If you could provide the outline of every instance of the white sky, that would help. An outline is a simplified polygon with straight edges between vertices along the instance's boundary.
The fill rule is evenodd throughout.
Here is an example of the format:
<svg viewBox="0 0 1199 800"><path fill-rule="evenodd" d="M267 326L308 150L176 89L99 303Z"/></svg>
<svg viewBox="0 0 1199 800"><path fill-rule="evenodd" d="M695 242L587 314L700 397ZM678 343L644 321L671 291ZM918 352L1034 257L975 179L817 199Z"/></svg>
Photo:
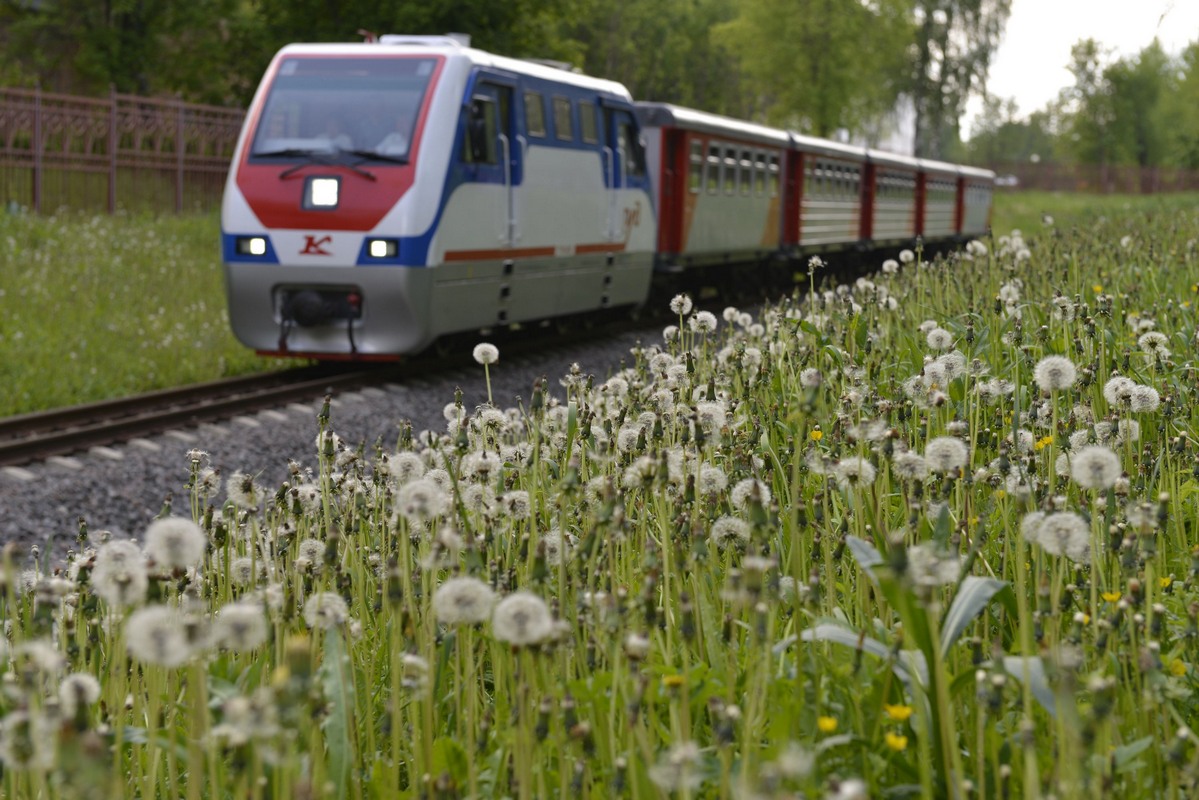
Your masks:
<svg viewBox="0 0 1199 800"><path fill-rule="evenodd" d="M988 75L988 92L999 97L1016 99L1020 117L1040 109L1074 81L1068 69L1071 48L1080 38L1093 38L1102 46L1111 50L1114 58L1134 55L1158 37L1167 53L1177 55L1189 42L1199 39L1199 0L1012 0L1011 13L998 51ZM975 97L969 102L964 121L964 137L970 131L973 119L981 108L981 101Z"/></svg>

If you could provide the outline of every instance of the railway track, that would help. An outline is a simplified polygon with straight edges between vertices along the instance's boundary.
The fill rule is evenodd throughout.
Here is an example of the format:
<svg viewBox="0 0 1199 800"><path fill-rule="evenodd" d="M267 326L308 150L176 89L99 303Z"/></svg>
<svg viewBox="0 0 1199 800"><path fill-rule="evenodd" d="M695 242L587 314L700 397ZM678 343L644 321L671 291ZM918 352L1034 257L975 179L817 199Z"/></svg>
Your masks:
<svg viewBox="0 0 1199 800"><path fill-rule="evenodd" d="M170 430L223 419L376 383L392 378L398 372L396 367L352 370L309 367L210 382L107 401L0 419L0 466L14 466L121 442Z"/></svg>

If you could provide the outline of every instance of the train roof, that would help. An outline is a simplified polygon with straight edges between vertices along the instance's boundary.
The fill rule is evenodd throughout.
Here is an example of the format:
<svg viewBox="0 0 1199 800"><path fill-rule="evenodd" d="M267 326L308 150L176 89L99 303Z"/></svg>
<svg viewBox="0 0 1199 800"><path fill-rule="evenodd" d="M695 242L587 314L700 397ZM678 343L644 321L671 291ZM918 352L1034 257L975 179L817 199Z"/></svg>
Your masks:
<svg viewBox="0 0 1199 800"><path fill-rule="evenodd" d="M921 168L921 164L919 160L913 157L874 149L867 149L867 158L872 163L892 167L896 167L916 171Z"/></svg>
<svg viewBox="0 0 1199 800"><path fill-rule="evenodd" d="M446 36L426 36L384 35L374 42L336 43L297 43L286 45L276 54L276 58L299 55L377 56L382 54L409 55L436 55L452 60L463 60L475 65L587 89L632 101L631 94L623 84L615 81L589 76L569 69L565 64L536 60L525 60L501 56L473 48L452 37Z"/></svg>
<svg viewBox="0 0 1199 800"><path fill-rule="evenodd" d="M862 162L866 161L868 151L863 147L840 143L807 135L792 132L790 135L796 147L803 152Z"/></svg>
<svg viewBox="0 0 1199 800"><path fill-rule="evenodd" d="M737 138L780 147L787 147L791 141L786 131L710 113L664 103L636 102L635 107L637 117L643 126L656 127L674 127L706 133Z"/></svg>

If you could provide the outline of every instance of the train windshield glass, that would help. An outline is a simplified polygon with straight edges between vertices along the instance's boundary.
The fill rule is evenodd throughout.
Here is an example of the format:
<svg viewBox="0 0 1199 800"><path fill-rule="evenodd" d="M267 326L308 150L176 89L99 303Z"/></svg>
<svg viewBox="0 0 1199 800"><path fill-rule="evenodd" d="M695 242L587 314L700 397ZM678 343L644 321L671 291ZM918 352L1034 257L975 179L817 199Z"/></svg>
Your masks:
<svg viewBox="0 0 1199 800"><path fill-rule="evenodd" d="M281 64L267 96L250 153L253 158L297 159L316 154L344 152L385 162L406 162L417 117L435 67L434 58L374 58L288 57Z"/></svg>

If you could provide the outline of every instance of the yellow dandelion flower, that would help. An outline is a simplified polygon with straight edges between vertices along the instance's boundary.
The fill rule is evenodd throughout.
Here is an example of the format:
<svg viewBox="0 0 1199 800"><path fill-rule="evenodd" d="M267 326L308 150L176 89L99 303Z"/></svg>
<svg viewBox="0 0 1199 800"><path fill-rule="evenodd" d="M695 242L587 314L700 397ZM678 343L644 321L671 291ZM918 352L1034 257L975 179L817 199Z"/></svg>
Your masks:
<svg viewBox="0 0 1199 800"><path fill-rule="evenodd" d="M884 703L884 710L887 715L892 721L901 722L907 721L913 713L913 707L902 704L893 705Z"/></svg>
<svg viewBox="0 0 1199 800"><path fill-rule="evenodd" d="M835 732L838 726L838 721L835 717L827 716L821 716L817 718L817 726L820 732L825 733L831 733Z"/></svg>
<svg viewBox="0 0 1199 800"><path fill-rule="evenodd" d="M1080 621L1083 626L1089 625L1091 621L1090 615L1083 613L1081 617Z"/></svg>
<svg viewBox="0 0 1199 800"><path fill-rule="evenodd" d="M1037 451L1039 451L1052 444L1054 439L1053 435L1047 435L1037 441L1034 446Z"/></svg>
<svg viewBox="0 0 1199 800"><path fill-rule="evenodd" d="M1160 588L1165 589L1169 588L1172 584L1173 580L1173 576L1168 576L1159 578L1159 584Z"/></svg>
<svg viewBox="0 0 1199 800"><path fill-rule="evenodd" d="M1101 592L1101 598L1106 602L1111 603L1115 603L1119 601L1121 597L1121 592Z"/></svg>
<svg viewBox="0 0 1199 800"><path fill-rule="evenodd" d="M1097 294L1102 293L1103 289L1103 285L1097 283L1092 286L1093 291Z"/></svg>
<svg viewBox="0 0 1199 800"><path fill-rule="evenodd" d="M810 436L811 440L815 441L819 441L823 438L823 434L821 430L817 429L811 431Z"/></svg>
<svg viewBox="0 0 1199 800"><path fill-rule="evenodd" d="M1186 674L1188 667L1181 659L1175 658L1169 663L1169 671L1172 675L1180 677Z"/></svg>
<svg viewBox="0 0 1199 800"><path fill-rule="evenodd" d="M1003 499L1007 496L1007 492L1003 489L998 489L994 492L994 496L999 499Z"/></svg>
<svg viewBox="0 0 1199 800"><path fill-rule="evenodd" d="M899 734L889 732L884 735L885 745L892 750L898 752L906 749L909 737Z"/></svg>
<svg viewBox="0 0 1199 800"><path fill-rule="evenodd" d="M672 674L662 677L662 684L668 688L677 688L682 686L685 680L683 674Z"/></svg>

